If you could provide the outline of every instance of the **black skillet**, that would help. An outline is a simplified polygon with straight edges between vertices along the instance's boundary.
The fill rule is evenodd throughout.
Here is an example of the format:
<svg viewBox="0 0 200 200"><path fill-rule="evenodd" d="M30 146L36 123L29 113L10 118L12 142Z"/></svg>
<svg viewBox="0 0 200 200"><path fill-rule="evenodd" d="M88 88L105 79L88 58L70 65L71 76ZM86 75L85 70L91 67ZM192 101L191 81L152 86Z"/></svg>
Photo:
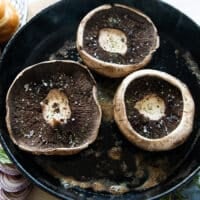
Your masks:
<svg viewBox="0 0 200 200"><path fill-rule="evenodd" d="M24 26L7 45L1 59L0 68L0 136L2 144L12 160L25 175L37 185L56 196L63 199L128 199L140 200L149 199L156 199L174 190L189 180L197 173L200 168L200 101L200 76L198 64L200 66L200 30L198 26L180 12L164 3L157 0L101 0L63 0L43 11ZM178 77L188 85L195 100L196 108L194 128L191 136L185 144L173 151L161 153L150 153L142 151L130 144L119 134L115 124L109 124L103 123L100 130L100 135L104 135L105 132L111 135L116 132L119 139L123 141L125 148L134 155L138 153L142 156L147 164L155 167L156 163L158 168L160 166L157 161L165 157L167 160L168 167L164 170L167 174L167 179L162 181L159 185L143 191L133 191L120 196L103 193L94 192L91 190L86 190L75 187L67 188L47 170L49 166L63 173L71 173L76 176L75 172L82 171L72 167L79 165L78 169L83 169L83 173L87 173L86 167L91 168L92 174L95 176L95 170L92 168L94 163L89 161L82 165L78 160L80 156L64 157L33 156L18 149L11 141L8 135L5 123L5 96L9 86L17 74L19 72L27 66L49 58L49 56L56 52L56 58L63 58L63 54L56 51L63 45L66 40L68 43L68 58L76 60L77 56L72 44L75 40L77 27L80 21L85 14L92 9L105 3L120 3L135 7L141 10L151 17L158 29L161 39L161 45L147 68L152 68L162 70ZM112 81L95 75L98 84L106 88L105 85L111 85L110 89L114 91L120 80ZM113 139L108 137L103 144L102 148L108 148ZM114 87L110 82L115 82ZM112 99L113 92L109 95ZM148 180L148 173L146 177Z"/></svg>

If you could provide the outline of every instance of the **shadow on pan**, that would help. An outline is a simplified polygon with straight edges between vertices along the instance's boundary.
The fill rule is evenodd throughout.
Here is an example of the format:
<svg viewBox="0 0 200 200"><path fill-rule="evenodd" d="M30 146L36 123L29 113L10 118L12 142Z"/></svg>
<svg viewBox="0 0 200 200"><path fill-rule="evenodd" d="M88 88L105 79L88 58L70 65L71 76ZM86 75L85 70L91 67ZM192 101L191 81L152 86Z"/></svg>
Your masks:
<svg viewBox="0 0 200 200"><path fill-rule="evenodd" d="M200 65L200 28L180 12L165 4L159 1L154 0L150 1L142 0L138 1L134 0L116 1L78 0L76 1L62 1L43 11L22 28L9 43L6 48L2 57L0 68L0 136L2 144L10 157L20 170L36 184L47 191L63 199L135 199L139 200L148 199L154 199L162 196L175 189L192 178L192 176L200 169L200 129L200 104L200 70L198 66ZM9 86L15 77L21 70L30 65L44 60L53 59L69 59L78 60L79 58L75 48L76 31L79 23L82 18L87 12L96 7L105 3L115 3L117 2L133 6L141 10L151 17L158 29L159 34L161 38L161 43L160 47L147 67L165 71L177 77L186 83L190 89L195 101L196 107L195 120L193 133L186 143L180 147L170 152L154 153L145 152L135 147L122 138L116 126L113 122L105 122L104 119L99 134L104 140L110 142L96 142L89 148L95 151L98 147L108 150L113 146L113 142L120 141L128 156L132 156L133 164L129 164L133 169L144 168L145 174L142 180L147 181L151 179L151 171L149 167L162 170L160 184L151 187L148 189L136 191L136 188L145 183L140 180L138 184L134 185L132 191L120 196L103 193L98 193L78 188L65 188L65 185L48 170L49 168L53 169L66 176L72 175L78 179L82 172L89 179L93 179L100 176L95 167L98 161L92 156L83 163L81 158L82 154L70 157L42 156L34 156L20 150L10 141L5 124L5 97ZM111 101L115 90L121 80L117 78L115 81L93 74L96 78L99 89L107 88L104 95ZM107 172L113 165L112 161L106 168L102 169L105 176L110 178ZM139 156L143 161L138 167L134 164ZM100 159L108 163L105 155ZM88 167L92 173L87 174ZM80 162L83 167L79 170ZM104 133L110 132L109 136ZM146 170L144 166L148 166Z"/></svg>

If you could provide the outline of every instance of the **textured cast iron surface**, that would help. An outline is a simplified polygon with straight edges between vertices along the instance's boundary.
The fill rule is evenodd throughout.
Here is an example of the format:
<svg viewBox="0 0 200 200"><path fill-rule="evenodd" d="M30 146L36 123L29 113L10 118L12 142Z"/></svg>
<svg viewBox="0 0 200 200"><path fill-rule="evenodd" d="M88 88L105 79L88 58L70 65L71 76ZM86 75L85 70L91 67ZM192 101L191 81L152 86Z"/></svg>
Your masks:
<svg viewBox="0 0 200 200"><path fill-rule="evenodd" d="M179 12L163 3L154 0L150 1L143 0L139 1L96 1L84 0L69 1L65 0L55 5L49 9L44 11L25 26L15 37L8 46L2 58L0 69L0 109L1 113L0 120L0 126L1 140L8 153L13 160L24 173L32 179L35 183L61 198L66 199L129 199L138 199L155 198L175 188L186 181L199 169L200 159L200 155L199 150L200 146L199 131L200 124L199 120L200 114L200 102L199 98L200 90L200 76L198 66L200 63L200 57L199 53L200 45L200 28ZM159 33L161 37L161 46L156 53L152 61L147 67L165 71L179 78L189 86L195 101L196 107L194 131L189 139L184 145L173 151L161 153L150 153L142 151L130 144L122 138L116 126L104 115L104 122L100 130L100 136L105 135L109 141L105 133L112 133L110 137L114 134L120 140L127 151L133 155L140 155L145 162L141 165L146 167L151 166L163 169L168 178L159 185L148 190L140 192L131 192L121 196L115 196L107 194L101 194L76 188L65 189L58 179L55 178L47 172L47 166L56 169L65 174L67 173L62 169L69 166L69 161L78 162L79 155L72 157L39 157L28 154L21 151L10 141L5 124L5 95L10 84L18 72L27 66L43 60L46 60L60 48L66 40L73 43L75 40L77 26L81 19L88 11L97 6L109 2L119 2L136 7L150 16L158 28ZM120 80L113 81L95 75L100 91L104 91L99 95L104 99L111 100L114 91ZM77 55L72 46L69 52L71 59L77 59ZM103 144L103 148L108 149L114 145L110 142ZM107 90L101 90L101 88L107 88ZM161 163L165 159L165 164ZM89 166L92 171L93 166Z"/></svg>

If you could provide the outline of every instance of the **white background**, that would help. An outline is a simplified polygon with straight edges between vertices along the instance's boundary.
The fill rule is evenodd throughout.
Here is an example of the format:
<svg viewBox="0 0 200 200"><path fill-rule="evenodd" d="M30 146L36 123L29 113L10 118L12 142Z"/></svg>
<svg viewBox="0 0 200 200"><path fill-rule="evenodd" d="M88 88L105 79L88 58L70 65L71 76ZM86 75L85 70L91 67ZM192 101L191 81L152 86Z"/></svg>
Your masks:
<svg viewBox="0 0 200 200"><path fill-rule="evenodd" d="M194 21L198 24L200 25L200 0L163 0L166 2L169 4L170 4L177 8L188 16Z"/></svg>

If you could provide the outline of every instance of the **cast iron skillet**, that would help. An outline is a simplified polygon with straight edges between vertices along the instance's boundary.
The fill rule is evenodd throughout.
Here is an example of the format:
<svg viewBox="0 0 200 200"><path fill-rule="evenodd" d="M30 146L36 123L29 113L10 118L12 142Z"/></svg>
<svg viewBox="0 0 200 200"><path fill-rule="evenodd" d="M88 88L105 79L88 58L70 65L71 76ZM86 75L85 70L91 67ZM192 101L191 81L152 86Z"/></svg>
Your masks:
<svg viewBox="0 0 200 200"><path fill-rule="evenodd" d="M63 0L43 11L22 28L9 43L5 49L1 60L0 67L0 136L2 144L12 160L25 175L40 187L60 198L65 199L124 199L133 199L137 200L150 199L156 199L172 191L191 179L200 169L200 137L200 100L199 96L200 92L200 75L198 66L200 63L200 30L198 26L180 12L164 3L156 0L146 1L148 0L101 0ZM135 152L140 151L145 155L153 159L158 156L166 156L177 166L166 180L157 186L140 192L130 192L121 196L116 196L108 194L96 193L89 190L85 190L78 188L64 188L60 181L46 171L45 168L53 162L62 167L62 163L66 161L69 157L37 157L19 150L11 141L8 135L5 123L5 97L9 86L17 74L19 72L27 66L47 59L51 54L59 49L66 40L75 41L76 30L79 22L86 13L92 9L105 3L120 3L136 7L144 12L151 17L158 29L161 39L161 46L154 56L148 67L165 71L178 77L188 85L194 98L196 106L195 120L193 133L187 142L177 149L169 152L161 153L149 153L141 151L135 147L131 147ZM76 55L72 53L71 58L76 60ZM106 127L101 127L102 131Z"/></svg>

